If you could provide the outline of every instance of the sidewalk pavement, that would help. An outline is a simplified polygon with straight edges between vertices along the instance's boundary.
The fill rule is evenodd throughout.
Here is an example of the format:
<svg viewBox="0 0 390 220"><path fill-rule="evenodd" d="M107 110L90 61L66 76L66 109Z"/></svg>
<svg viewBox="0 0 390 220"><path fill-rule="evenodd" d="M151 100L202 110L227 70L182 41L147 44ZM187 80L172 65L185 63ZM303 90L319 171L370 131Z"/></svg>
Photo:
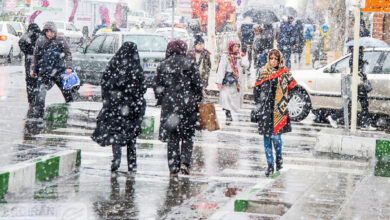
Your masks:
<svg viewBox="0 0 390 220"><path fill-rule="evenodd" d="M33 187L35 183L47 181L60 176L64 176L76 171L81 164L81 150L71 150L63 147L47 146L39 146L27 144L18 144L18 145L11 147L11 151L1 155L0 166L0 198L9 193L15 193L22 192L24 189Z"/></svg>

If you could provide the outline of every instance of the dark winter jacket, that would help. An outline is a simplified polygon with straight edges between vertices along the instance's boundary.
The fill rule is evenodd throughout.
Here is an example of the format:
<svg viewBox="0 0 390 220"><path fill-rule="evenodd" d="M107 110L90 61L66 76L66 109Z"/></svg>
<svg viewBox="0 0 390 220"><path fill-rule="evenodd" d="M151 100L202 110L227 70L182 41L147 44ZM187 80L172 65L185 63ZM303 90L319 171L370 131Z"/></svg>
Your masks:
<svg viewBox="0 0 390 220"><path fill-rule="evenodd" d="M291 49L291 47L295 45L296 41L296 31L295 27L291 23L286 21L287 22L283 22L280 27L280 32L277 40L278 46L278 48L282 47L286 47L286 46Z"/></svg>
<svg viewBox="0 0 390 220"><path fill-rule="evenodd" d="M33 23L28 26L27 34L26 32L19 41L19 46L21 50L25 55L25 65L26 75L29 76L31 63L32 63L32 57L36 43L36 42L41 35L41 32L38 25L34 23Z"/></svg>
<svg viewBox="0 0 390 220"><path fill-rule="evenodd" d="M303 52L304 44L305 46L304 34L303 32L304 28L301 20L297 20L295 27L296 29L296 46L293 52L301 54Z"/></svg>
<svg viewBox="0 0 390 220"><path fill-rule="evenodd" d="M200 57L198 61L196 61L196 52L197 54L195 47L188 53L187 57L194 60L200 72L201 77L203 81L204 88L207 88L209 76L211 68L211 60L210 55L211 55L209 51L205 49L203 51L197 52L200 53Z"/></svg>
<svg viewBox="0 0 390 220"><path fill-rule="evenodd" d="M195 127L198 117L198 102L200 102L202 98L202 81L198 69L193 61L182 54L182 51L178 51L174 53L166 53L170 54L159 66L157 69L157 74L155 80L155 87L156 95L161 101L161 115L159 139L163 141L168 141L171 135L174 135L185 139L194 136L195 132ZM166 50L173 51L170 47L171 41ZM176 40L181 42L185 44L182 40Z"/></svg>
<svg viewBox="0 0 390 220"><path fill-rule="evenodd" d="M31 68L44 82L50 81L53 77L57 77L62 75L66 69L72 69L72 57L70 49L68 43L63 36L57 36L57 28L53 22L47 22L44 26L42 32L45 33L46 30L50 30L55 33L55 37L52 39L48 39L44 34L41 36L37 40L33 55L32 67Z"/></svg>
<svg viewBox="0 0 390 220"><path fill-rule="evenodd" d="M146 91L146 86L144 80L143 70L140 64L140 60L136 44L126 41L110 61L102 77L101 83L103 106L97 118L97 126L92 136L93 140L102 146L106 146L115 144L125 146L140 134L142 121L146 107L146 102L143 95Z"/></svg>
<svg viewBox="0 0 390 220"><path fill-rule="evenodd" d="M265 25L264 29L262 30L257 38L255 38L255 40L253 44L253 48L256 54L260 54L273 48L274 38L274 32L272 26L273 25Z"/></svg>
<svg viewBox="0 0 390 220"><path fill-rule="evenodd" d="M242 24L241 27L240 32L241 30L241 41L244 42L253 42L255 35L253 30L254 24Z"/></svg>

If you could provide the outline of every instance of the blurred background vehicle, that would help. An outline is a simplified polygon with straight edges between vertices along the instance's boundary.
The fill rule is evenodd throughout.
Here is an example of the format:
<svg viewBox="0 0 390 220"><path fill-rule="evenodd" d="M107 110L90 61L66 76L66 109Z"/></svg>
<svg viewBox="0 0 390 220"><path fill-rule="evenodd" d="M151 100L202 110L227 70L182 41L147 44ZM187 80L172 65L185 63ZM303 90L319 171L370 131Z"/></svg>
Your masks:
<svg viewBox="0 0 390 220"><path fill-rule="evenodd" d="M150 28L154 26L154 20L152 17L148 16L147 12L139 10L137 11L133 10L135 11L129 11L127 18L127 23L129 27L136 26L134 25L139 24L143 27L148 27Z"/></svg>
<svg viewBox="0 0 390 220"><path fill-rule="evenodd" d="M157 67L161 61L165 58L165 52L168 42L166 38L162 35L146 33L114 32L105 32L107 33L102 33L96 36L86 48L78 48L78 52L73 54L73 65L79 76L81 83L89 83L95 85L100 85L101 78L107 64L123 43L129 41L137 44L141 62L144 72L146 83L150 88L156 72Z"/></svg>
<svg viewBox="0 0 390 220"><path fill-rule="evenodd" d="M27 30L27 28L25 24L21 22L15 22L13 21L8 23L13 27L16 32L18 36L22 36Z"/></svg>
<svg viewBox="0 0 390 220"><path fill-rule="evenodd" d="M80 30L76 28L74 24L69 22L55 21L54 22L57 28L58 34L59 35L63 35L66 39L70 45L74 45L78 44L81 40L83 36Z"/></svg>
<svg viewBox="0 0 390 220"><path fill-rule="evenodd" d="M8 63L12 63L14 58L14 57L19 56L21 51L18 44L19 39L20 39L17 33L13 27L10 22L0 22L0 56L8 58L7 59Z"/></svg>

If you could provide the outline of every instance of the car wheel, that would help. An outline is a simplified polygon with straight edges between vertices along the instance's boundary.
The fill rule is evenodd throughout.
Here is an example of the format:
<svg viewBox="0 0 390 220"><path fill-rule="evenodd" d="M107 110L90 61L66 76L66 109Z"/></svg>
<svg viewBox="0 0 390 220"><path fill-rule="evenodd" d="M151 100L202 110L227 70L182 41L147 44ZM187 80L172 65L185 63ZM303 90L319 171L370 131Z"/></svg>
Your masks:
<svg viewBox="0 0 390 220"><path fill-rule="evenodd" d="M305 90L301 88L293 89L290 95L289 102L288 106L289 116L292 121L300 121L305 119L308 115L310 113L311 107L310 97L309 96Z"/></svg>
<svg viewBox="0 0 390 220"><path fill-rule="evenodd" d="M8 55L7 59L8 63L12 63L13 61L13 48L11 48Z"/></svg>

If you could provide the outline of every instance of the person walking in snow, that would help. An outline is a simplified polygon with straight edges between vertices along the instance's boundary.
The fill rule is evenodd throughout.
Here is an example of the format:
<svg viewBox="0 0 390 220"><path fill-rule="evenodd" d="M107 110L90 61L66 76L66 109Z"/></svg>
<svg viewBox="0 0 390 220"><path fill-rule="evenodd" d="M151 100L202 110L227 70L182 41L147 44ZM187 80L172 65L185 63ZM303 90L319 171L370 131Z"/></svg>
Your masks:
<svg viewBox="0 0 390 220"><path fill-rule="evenodd" d="M36 43L36 42L41 35L41 31L39 27L36 23L31 23L28 27L27 31L22 37L19 41L19 46L21 50L25 55L25 73L26 87L29 106L27 117L29 118L33 116L33 108L36 96L37 88L37 78L33 78L30 74L32 62L33 55Z"/></svg>
<svg viewBox="0 0 390 220"><path fill-rule="evenodd" d="M204 42L203 38L199 35L196 35L195 38L194 45L191 51L190 50L187 56L187 57L193 59L195 62L197 67L198 67L203 83L203 88L206 89L208 85L209 76L211 68L211 63L210 52L204 48Z"/></svg>
<svg viewBox="0 0 390 220"><path fill-rule="evenodd" d="M265 154L268 166L265 173L267 177L274 173L274 159L272 149L272 145L275 149L276 153L276 171L282 169L283 160L282 157L282 146L281 133L291 132L291 125L288 113L288 108L289 92L295 87L296 83L289 69L284 66L283 56L281 52L275 49L273 49L268 53L267 64L260 69L260 73L254 88L254 97L256 105L255 112L258 129L259 134L264 135L264 142Z"/></svg>
<svg viewBox="0 0 390 220"><path fill-rule="evenodd" d="M226 116L226 121L232 121L233 119L230 111L234 111L236 112L240 110L242 104L243 98L241 86L241 78L245 70L249 67L249 62L246 56L242 57L240 53L240 43L236 41L230 41L227 51L221 57L217 72L216 84L220 92L219 102L225 112Z"/></svg>
<svg viewBox="0 0 390 220"><path fill-rule="evenodd" d="M59 87L65 99L66 103L73 102L72 90L64 90L62 83L62 76L64 73L71 74L72 70L72 55L68 43L64 37L57 35L57 29L54 22L47 22L43 27L43 35L38 38L34 50L30 75L33 78L37 77L37 91L34 106L33 117L38 118L43 118L44 114L45 100L47 92L55 84Z"/></svg>
<svg viewBox="0 0 390 220"><path fill-rule="evenodd" d="M297 20L295 25L296 33L296 45L294 49L293 47L294 59L294 63L296 63L300 64L301 60L302 53L305 46L305 42L304 35L303 30L304 32L304 28L302 20Z"/></svg>
<svg viewBox="0 0 390 220"><path fill-rule="evenodd" d="M291 68L291 62L290 58L292 50L295 46L296 40L296 31L294 26L292 23L294 19L290 16L286 19L288 20L283 21L280 27L280 32L277 40L278 46L279 51L282 53L286 63L286 67Z"/></svg>
<svg viewBox="0 0 390 220"><path fill-rule="evenodd" d="M198 104L202 99L202 91L203 87L202 80L200 76L198 68L191 58L186 57L187 45L183 40L173 40L168 43L166 53L166 59L160 63L157 69L157 74L155 78L155 94L161 104L161 115L159 135L159 139L167 143L168 150L167 154L169 170L171 176L177 176L179 172L185 175L189 175L190 173L192 150L193 150L193 137L195 134L195 126L198 119L198 112L199 114Z"/></svg>
<svg viewBox="0 0 390 220"><path fill-rule="evenodd" d="M101 86L103 106L97 118L97 125L95 130L91 137L96 142L102 146L107 146L112 145L113 154L113 158L111 166L111 171L116 172L120 166L121 160L121 148L127 145L127 152L128 172L135 172L137 167L136 158L136 138L141 132L141 124L146 108L146 103L144 96L147 88L145 83L143 71L140 63L140 59L136 43L130 42L125 42L112 58L108 64L101 80Z"/></svg>

